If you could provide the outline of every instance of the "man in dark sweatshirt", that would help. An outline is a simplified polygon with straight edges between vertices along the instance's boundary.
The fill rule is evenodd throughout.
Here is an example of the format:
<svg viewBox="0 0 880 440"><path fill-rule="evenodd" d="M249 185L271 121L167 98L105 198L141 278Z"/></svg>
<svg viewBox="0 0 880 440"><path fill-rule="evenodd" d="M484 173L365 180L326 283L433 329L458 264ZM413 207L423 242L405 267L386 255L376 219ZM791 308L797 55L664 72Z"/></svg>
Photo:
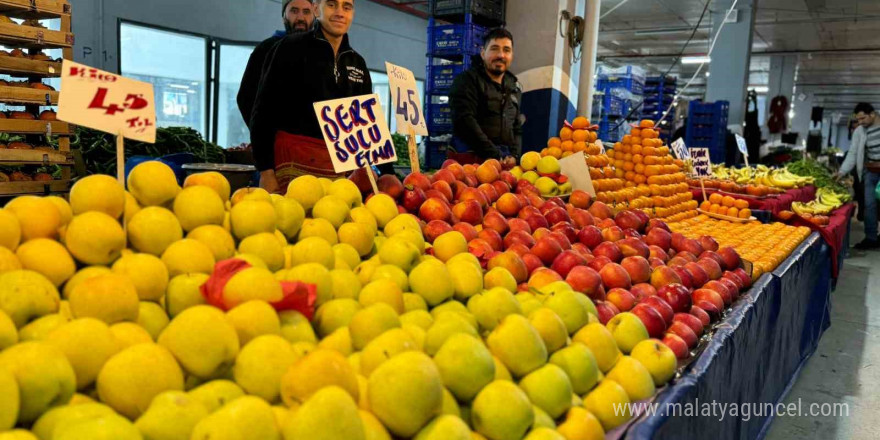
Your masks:
<svg viewBox="0 0 880 440"><path fill-rule="evenodd" d="M285 31L276 31L273 35L256 46L249 59L241 81L239 92L237 96L237 103L241 114L245 122L249 127L253 107L265 63L270 57L271 52L275 45L287 35L306 32L312 27L315 17L313 0L282 0L282 14Z"/></svg>
<svg viewBox="0 0 880 440"><path fill-rule="evenodd" d="M450 100L453 122L453 145L459 153L470 152L481 161L494 158L501 160L507 165L514 166L521 150L521 139L523 118L520 107L522 91L515 76L508 71L513 59L513 36L508 30L499 28L491 30L484 38L482 50L479 57L474 57L474 64L466 71L456 77L450 92Z"/></svg>
<svg viewBox="0 0 880 440"><path fill-rule="evenodd" d="M318 20L309 32L285 37L275 47L273 56L266 66L257 96L251 121L251 140L255 162L261 177L260 186L270 192L283 192L292 179L307 174L323 177L337 177L313 107L314 102L371 94L372 88L370 73L363 58L350 45L347 33L354 17L354 0L317 0Z"/></svg>

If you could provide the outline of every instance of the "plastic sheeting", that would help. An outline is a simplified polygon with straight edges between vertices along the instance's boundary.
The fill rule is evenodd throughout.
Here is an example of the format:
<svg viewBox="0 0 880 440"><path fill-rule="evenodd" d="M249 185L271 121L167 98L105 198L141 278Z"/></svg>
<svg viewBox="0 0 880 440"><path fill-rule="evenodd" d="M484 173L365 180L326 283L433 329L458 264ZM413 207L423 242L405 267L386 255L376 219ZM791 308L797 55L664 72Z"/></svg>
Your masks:
<svg viewBox="0 0 880 440"><path fill-rule="evenodd" d="M815 232L810 236L774 271L761 277L724 318L708 347L675 384L656 397L656 413L647 415L632 425L626 434L626 439L753 439L761 437L772 418L766 404L775 404L781 399L801 366L814 352L822 333L830 325L829 316L831 281L829 259L831 250ZM732 415L732 404L737 404L737 416Z"/></svg>

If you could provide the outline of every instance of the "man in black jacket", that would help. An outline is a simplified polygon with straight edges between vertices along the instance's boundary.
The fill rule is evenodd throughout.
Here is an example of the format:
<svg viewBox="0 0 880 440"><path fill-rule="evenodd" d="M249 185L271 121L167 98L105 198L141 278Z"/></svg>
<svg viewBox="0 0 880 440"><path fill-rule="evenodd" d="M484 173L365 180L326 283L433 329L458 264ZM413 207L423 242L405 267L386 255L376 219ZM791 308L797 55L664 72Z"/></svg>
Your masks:
<svg viewBox="0 0 880 440"><path fill-rule="evenodd" d="M241 81L239 92L237 96L237 103L241 114L245 122L249 127L253 107L262 74L264 64L270 57L271 51L277 43L283 39L286 35L306 32L311 28L314 21L314 9L313 0L282 0L282 14L285 31L276 31L273 35L256 46L249 59Z"/></svg>
<svg viewBox="0 0 880 440"><path fill-rule="evenodd" d="M521 139L523 118L520 107L522 91L515 76L507 70L513 60L513 38L511 33L505 29L493 29L484 38L482 50L479 57L474 56L474 64L466 71L456 77L450 92L450 102L453 121L454 147L470 151L481 160L494 158L502 160L506 165L513 166L521 150Z"/></svg>
<svg viewBox="0 0 880 440"><path fill-rule="evenodd" d="M276 45L272 59L267 63L257 96L251 121L251 140L256 166L261 175L260 186L271 192L285 191L287 182L304 174L329 177L336 177L313 107L313 103L328 100L370 94L372 90L370 73L363 58L350 47L347 33L354 17L354 0L320 0L317 5L318 20L310 32L286 37Z"/></svg>

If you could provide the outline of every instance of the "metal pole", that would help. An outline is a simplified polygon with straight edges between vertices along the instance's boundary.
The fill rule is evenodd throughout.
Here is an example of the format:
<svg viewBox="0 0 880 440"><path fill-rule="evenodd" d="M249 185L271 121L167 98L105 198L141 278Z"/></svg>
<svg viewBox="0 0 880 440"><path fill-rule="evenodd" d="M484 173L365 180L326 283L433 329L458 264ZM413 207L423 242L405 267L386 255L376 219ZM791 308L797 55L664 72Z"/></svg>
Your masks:
<svg viewBox="0 0 880 440"><path fill-rule="evenodd" d="M578 105L578 114L589 118L592 112L592 107L594 92L594 78L596 67L598 44L600 9L600 0L586 0L585 19L586 26L583 44L583 53L581 61L581 69L579 82Z"/></svg>

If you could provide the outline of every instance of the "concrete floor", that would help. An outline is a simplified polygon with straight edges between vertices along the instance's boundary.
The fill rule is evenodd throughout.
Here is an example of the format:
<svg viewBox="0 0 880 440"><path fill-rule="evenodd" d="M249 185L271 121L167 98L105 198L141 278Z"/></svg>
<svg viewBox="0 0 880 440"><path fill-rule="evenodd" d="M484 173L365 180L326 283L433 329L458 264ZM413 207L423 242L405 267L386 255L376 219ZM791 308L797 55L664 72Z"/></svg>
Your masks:
<svg viewBox="0 0 880 440"><path fill-rule="evenodd" d="M770 440L806 439L829 440L838 439L857 440L880 439L880 351L880 251L865 252L850 249L850 256L846 260L835 290L832 294L831 326L824 334L816 351L801 371L798 379L784 400L786 404L800 402L804 411L808 411L810 404L848 404L848 415L833 417L788 416L775 418L766 438ZM850 241L853 245L863 239L863 224L853 221Z"/></svg>

